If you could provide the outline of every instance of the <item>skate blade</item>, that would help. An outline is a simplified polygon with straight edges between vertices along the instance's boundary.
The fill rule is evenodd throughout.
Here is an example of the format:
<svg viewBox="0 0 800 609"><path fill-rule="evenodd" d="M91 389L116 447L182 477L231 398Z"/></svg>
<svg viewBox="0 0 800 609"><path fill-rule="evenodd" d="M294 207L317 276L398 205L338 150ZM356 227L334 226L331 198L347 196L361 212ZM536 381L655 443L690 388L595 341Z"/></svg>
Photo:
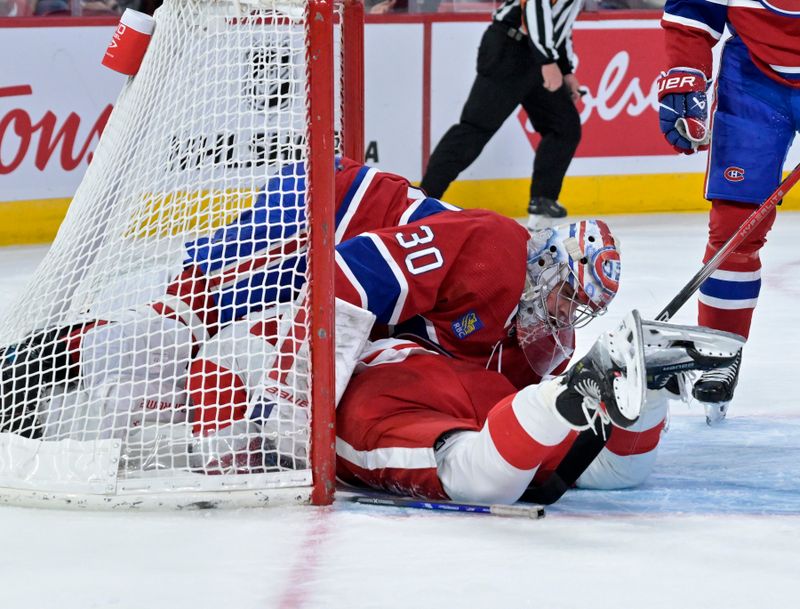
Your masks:
<svg viewBox="0 0 800 609"><path fill-rule="evenodd" d="M680 325L669 323L645 320L641 322L646 347L668 348L672 344L679 342L692 342L697 352L705 356L728 358L734 357L745 344L745 339L739 335L723 331L698 326Z"/></svg>
<svg viewBox="0 0 800 609"><path fill-rule="evenodd" d="M618 329L608 333L607 338L607 343L609 354L614 362L621 368L625 370L625 376L616 377L613 383L616 401L621 415L629 421L631 425L637 421L644 403L646 391L646 372L644 354L644 346L641 317L637 310L632 310L624 319Z"/></svg>

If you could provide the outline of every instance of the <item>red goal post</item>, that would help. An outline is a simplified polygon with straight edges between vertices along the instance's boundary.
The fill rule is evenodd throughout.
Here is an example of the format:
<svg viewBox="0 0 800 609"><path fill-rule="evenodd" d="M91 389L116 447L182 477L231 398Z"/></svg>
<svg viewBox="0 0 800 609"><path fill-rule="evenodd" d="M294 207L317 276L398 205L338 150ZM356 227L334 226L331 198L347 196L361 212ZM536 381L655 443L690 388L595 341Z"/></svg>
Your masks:
<svg viewBox="0 0 800 609"><path fill-rule="evenodd" d="M24 291L0 321L0 503L36 506L151 509L266 505L286 502L325 505L333 501L335 472L333 249L334 233L334 155L363 158L363 7L358 0L167 0L156 13L153 38L138 74L127 82L52 247ZM274 370L287 370L278 388L271 386Z"/></svg>

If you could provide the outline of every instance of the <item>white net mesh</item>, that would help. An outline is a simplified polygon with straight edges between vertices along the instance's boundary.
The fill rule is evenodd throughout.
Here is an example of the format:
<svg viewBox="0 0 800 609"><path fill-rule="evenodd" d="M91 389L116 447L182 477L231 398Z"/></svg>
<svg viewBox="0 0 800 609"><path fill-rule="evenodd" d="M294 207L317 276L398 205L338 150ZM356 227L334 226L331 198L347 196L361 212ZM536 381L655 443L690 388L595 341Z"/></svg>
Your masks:
<svg viewBox="0 0 800 609"><path fill-rule="evenodd" d="M54 244L27 289L0 324L2 375L0 414L0 487L44 491L112 495L180 490L253 489L311 484L307 455L309 432L309 346L304 291L306 269L307 70L306 11L303 2L168 0L156 13L156 29L139 73L126 85Z"/></svg>

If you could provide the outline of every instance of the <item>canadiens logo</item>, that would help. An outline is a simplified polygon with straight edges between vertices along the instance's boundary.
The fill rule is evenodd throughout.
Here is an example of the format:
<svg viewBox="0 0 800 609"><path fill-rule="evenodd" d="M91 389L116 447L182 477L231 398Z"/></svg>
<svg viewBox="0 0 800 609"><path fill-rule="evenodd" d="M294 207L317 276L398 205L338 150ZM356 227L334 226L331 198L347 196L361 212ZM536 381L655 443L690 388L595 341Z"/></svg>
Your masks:
<svg viewBox="0 0 800 609"><path fill-rule="evenodd" d="M463 339L484 327L483 326L482 322L474 311L469 311L456 320L451 324L453 331L457 338Z"/></svg>
<svg viewBox="0 0 800 609"><path fill-rule="evenodd" d="M614 248L608 247L601 249L594 258L594 264L593 273L596 279L601 286L604 292L614 295L618 290L621 271L621 263L618 251Z"/></svg>
<svg viewBox="0 0 800 609"><path fill-rule="evenodd" d="M739 182L745 180L745 170L739 167L731 166L724 170L724 175L725 179L731 182Z"/></svg>

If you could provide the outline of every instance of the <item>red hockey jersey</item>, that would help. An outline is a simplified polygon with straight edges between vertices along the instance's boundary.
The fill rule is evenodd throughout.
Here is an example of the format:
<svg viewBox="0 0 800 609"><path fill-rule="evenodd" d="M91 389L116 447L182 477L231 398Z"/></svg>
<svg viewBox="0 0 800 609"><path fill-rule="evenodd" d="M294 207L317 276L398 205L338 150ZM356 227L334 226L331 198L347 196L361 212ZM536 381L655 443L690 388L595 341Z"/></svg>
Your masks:
<svg viewBox="0 0 800 609"><path fill-rule="evenodd" d="M336 292L338 297L372 311L393 336L408 338L452 357L502 372L517 388L541 380L532 370L514 336L514 320L526 277L528 232L516 221L487 210L463 210L437 213L403 226L389 227L367 232L342 242L336 248ZM555 345L549 342L541 352L548 364L538 369L552 372L565 362L562 352L554 359Z"/></svg>
<svg viewBox="0 0 800 609"><path fill-rule="evenodd" d="M712 56L711 49L722 36L726 24L740 37L747 47L753 61L761 70L773 79L800 89L800 5L794 0L684 0L667 0L662 21L666 34L666 47L670 67L685 66L702 70L709 79L712 74Z"/></svg>

